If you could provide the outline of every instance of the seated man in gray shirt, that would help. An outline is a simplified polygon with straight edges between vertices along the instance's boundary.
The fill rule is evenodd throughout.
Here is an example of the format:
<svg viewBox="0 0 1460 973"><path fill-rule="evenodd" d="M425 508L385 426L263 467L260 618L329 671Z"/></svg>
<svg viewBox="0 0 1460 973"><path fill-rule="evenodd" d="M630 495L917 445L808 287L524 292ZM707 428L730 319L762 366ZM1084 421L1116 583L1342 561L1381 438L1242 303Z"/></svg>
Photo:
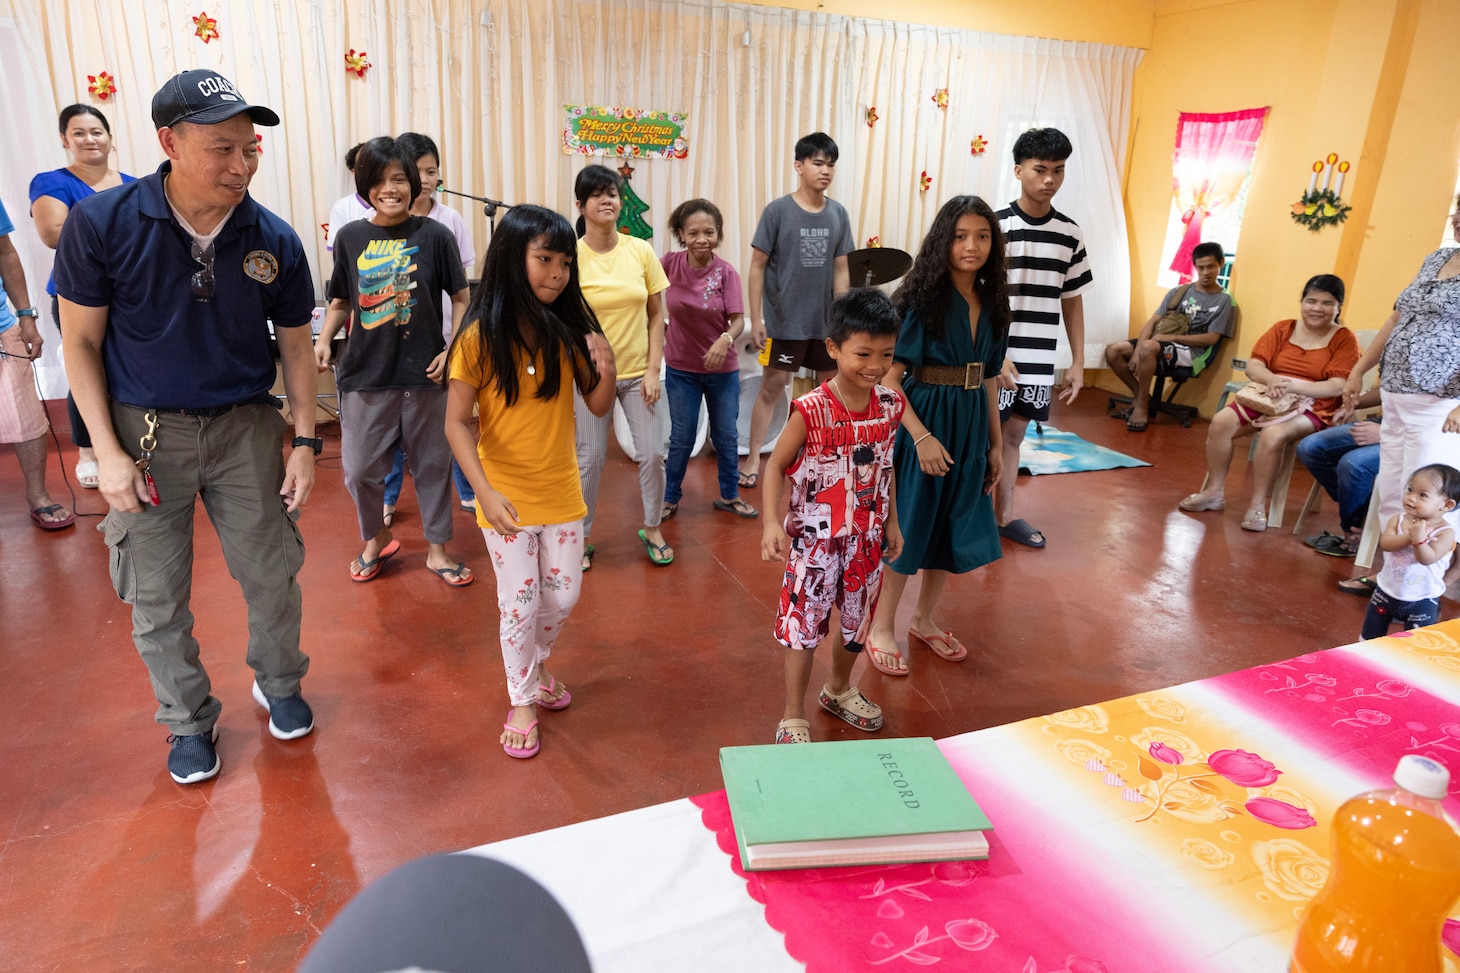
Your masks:
<svg viewBox="0 0 1460 973"><path fill-rule="evenodd" d="M1196 280L1168 291L1158 308L1145 323L1136 338L1110 343L1105 350L1106 363L1130 390L1134 397L1129 409L1114 415L1127 420L1127 429L1134 432L1145 432L1149 417L1149 402L1154 376L1189 378L1199 374L1212 359L1217 345L1223 337L1232 337L1236 321L1236 306L1230 295L1216 282L1224 261L1223 247L1216 242L1203 242L1193 249L1193 258ZM1181 311L1191 320L1186 334L1154 335L1156 325L1164 315L1173 310Z"/></svg>

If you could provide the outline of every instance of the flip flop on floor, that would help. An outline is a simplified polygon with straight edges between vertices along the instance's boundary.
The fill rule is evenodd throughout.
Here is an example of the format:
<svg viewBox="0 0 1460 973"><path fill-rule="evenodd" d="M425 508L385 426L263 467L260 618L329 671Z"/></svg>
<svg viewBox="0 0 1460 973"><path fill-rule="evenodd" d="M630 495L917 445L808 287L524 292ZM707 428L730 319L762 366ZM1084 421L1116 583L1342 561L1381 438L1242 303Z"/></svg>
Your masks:
<svg viewBox="0 0 1460 973"><path fill-rule="evenodd" d="M1341 580L1337 584L1338 589L1343 592L1366 598L1371 597L1377 586L1377 582L1371 576L1360 576L1356 578Z"/></svg>
<svg viewBox="0 0 1460 973"><path fill-rule="evenodd" d="M754 489L758 486L759 472L748 473L744 472L738 472L738 485L740 489Z"/></svg>
<svg viewBox="0 0 1460 973"><path fill-rule="evenodd" d="M546 685L539 685L537 703L538 707L554 711L559 711L567 708L572 700L572 696L567 687L563 685L561 693L557 693L558 685L554 676L550 676L550 682Z"/></svg>
<svg viewBox="0 0 1460 973"><path fill-rule="evenodd" d="M464 587L474 583L475 577L462 562L458 562L455 566L430 570L442 577L444 582L454 587ZM455 580L448 576L454 576Z"/></svg>
<svg viewBox="0 0 1460 973"><path fill-rule="evenodd" d="M383 568L384 564L400 550L400 542L393 539L373 560L365 561L363 554L350 566L350 576L353 581L362 583L370 581L377 577Z"/></svg>
<svg viewBox="0 0 1460 973"><path fill-rule="evenodd" d="M747 503L743 499L737 498L728 502L721 499L714 500L712 505L715 509L732 513L740 517L750 519L758 517L759 513L757 509Z"/></svg>
<svg viewBox="0 0 1460 973"><path fill-rule="evenodd" d="M661 521L671 519L677 512L679 505L676 501L673 503L666 501L661 504Z"/></svg>
<svg viewBox="0 0 1460 973"><path fill-rule="evenodd" d="M952 662L962 662L968 655L966 647L949 631L924 635L910 628L908 632L908 640L910 648L914 643L919 643L945 660Z"/></svg>
<svg viewBox="0 0 1460 973"><path fill-rule="evenodd" d="M581 561L581 570L585 572L591 569L593 559L595 552L595 547L591 544L586 544L584 550Z"/></svg>
<svg viewBox="0 0 1460 973"><path fill-rule="evenodd" d="M384 527L389 528L393 527L393 521L395 514L395 507L386 506L384 510L382 519Z"/></svg>
<svg viewBox="0 0 1460 973"><path fill-rule="evenodd" d="M1042 532L1035 529L1023 519L1016 519L998 528L1000 536L1026 546L1037 549L1045 547L1046 542ZM1037 534L1038 540L1034 540Z"/></svg>
<svg viewBox="0 0 1460 973"><path fill-rule="evenodd" d="M99 488L99 463L93 462L78 462L75 468L75 474L79 483L83 488L95 490Z"/></svg>
<svg viewBox="0 0 1460 973"><path fill-rule="evenodd" d="M57 512L66 509L57 503L53 503L47 506L35 508L30 511L30 516L34 523L41 529L49 531L58 530L72 526L75 521L74 513L68 513L62 520L46 520L48 516L55 516Z"/></svg>
<svg viewBox="0 0 1460 973"><path fill-rule="evenodd" d="M891 649L886 649L875 646L869 641L864 645L864 653L872 666L885 675L897 677L903 677L908 675L910 670L906 668L894 668L879 662L877 658L877 653L893 656L903 659L905 664L905 658L896 646Z"/></svg>
<svg viewBox="0 0 1460 973"><path fill-rule="evenodd" d="M1130 414L1130 410L1128 407L1123 409L1118 409L1109 413L1111 418L1123 421L1129 419Z"/></svg>
<svg viewBox="0 0 1460 973"><path fill-rule="evenodd" d="M674 560L674 552L667 542L658 546L648 539L646 531L642 529L637 532L638 537L644 545L650 560L657 566L666 566Z"/></svg>
<svg viewBox="0 0 1460 973"><path fill-rule="evenodd" d="M503 741L502 748L507 755L518 759L526 759L534 756L540 751L540 731L539 739L529 747L516 748ZM538 726L538 722L535 718L526 728L520 728L513 725L509 722L514 712L510 709L506 721L503 725L504 730L517 733L522 735L525 743L528 736Z"/></svg>
<svg viewBox="0 0 1460 973"><path fill-rule="evenodd" d="M1148 427L1149 420L1141 420L1127 419L1126 428L1128 432L1145 432Z"/></svg>

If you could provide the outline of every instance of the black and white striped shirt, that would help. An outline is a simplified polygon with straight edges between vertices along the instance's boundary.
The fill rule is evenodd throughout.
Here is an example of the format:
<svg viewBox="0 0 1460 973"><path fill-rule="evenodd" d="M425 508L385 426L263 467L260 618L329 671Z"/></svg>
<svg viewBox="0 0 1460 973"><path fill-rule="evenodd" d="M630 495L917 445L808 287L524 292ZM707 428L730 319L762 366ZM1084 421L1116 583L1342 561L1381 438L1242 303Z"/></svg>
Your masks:
<svg viewBox="0 0 1460 973"><path fill-rule="evenodd" d="M1073 220L1053 209L1044 217L1029 217L1014 201L996 214L1006 242L1006 261L1011 312L1008 356L1020 373L1021 385L1053 385L1062 299L1082 295L1093 283L1080 227ZM1084 349L1074 349L1078 361Z"/></svg>

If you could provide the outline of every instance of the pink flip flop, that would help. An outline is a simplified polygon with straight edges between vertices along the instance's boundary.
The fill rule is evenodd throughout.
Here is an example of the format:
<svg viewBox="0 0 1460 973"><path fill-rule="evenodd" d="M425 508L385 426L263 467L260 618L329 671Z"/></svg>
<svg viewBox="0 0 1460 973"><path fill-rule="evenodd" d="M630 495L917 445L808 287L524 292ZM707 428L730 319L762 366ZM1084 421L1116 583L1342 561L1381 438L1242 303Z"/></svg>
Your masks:
<svg viewBox="0 0 1460 973"><path fill-rule="evenodd" d="M540 732L539 741L528 748L516 748L504 743L502 745L504 752L512 758L525 759L535 756L540 751ZM510 722L504 722L503 729L521 734L526 738L539 723L535 718L525 729L513 726ZM507 717L509 721L513 713L510 709Z"/></svg>
<svg viewBox="0 0 1460 973"><path fill-rule="evenodd" d="M554 711L559 711L567 708L572 700L571 694L565 686L560 697L555 697L557 686L555 676L551 676L548 685L539 685L539 695L536 703L538 707ZM547 693L547 699L543 698L542 693Z"/></svg>
<svg viewBox="0 0 1460 973"><path fill-rule="evenodd" d="M915 643L919 643L936 654L942 659L952 662L961 662L967 657L967 649L956 638L951 631L924 635L909 628L908 635L908 641L910 646Z"/></svg>
<svg viewBox="0 0 1460 973"><path fill-rule="evenodd" d="M869 641L864 647L864 653L872 666L885 675L896 677L904 677L909 675L910 668L897 669L886 666L877 661L876 653L880 652L904 658L900 650L895 647L888 649L875 647Z"/></svg>

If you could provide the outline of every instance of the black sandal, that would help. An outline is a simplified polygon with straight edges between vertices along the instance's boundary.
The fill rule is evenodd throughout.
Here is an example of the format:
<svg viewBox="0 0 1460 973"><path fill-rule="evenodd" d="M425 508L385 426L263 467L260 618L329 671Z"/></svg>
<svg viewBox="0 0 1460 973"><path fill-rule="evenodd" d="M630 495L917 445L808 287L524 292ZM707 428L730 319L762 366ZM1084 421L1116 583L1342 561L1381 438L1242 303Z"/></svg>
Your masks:
<svg viewBox="0 0 1460 973"><path fill-rule="evenodd" d="M1377 581L1369 576L1361 576L1356 578L1338 581L1337 586L1340 591L1361 597L1370 598L1377 587Z"/></svg>

